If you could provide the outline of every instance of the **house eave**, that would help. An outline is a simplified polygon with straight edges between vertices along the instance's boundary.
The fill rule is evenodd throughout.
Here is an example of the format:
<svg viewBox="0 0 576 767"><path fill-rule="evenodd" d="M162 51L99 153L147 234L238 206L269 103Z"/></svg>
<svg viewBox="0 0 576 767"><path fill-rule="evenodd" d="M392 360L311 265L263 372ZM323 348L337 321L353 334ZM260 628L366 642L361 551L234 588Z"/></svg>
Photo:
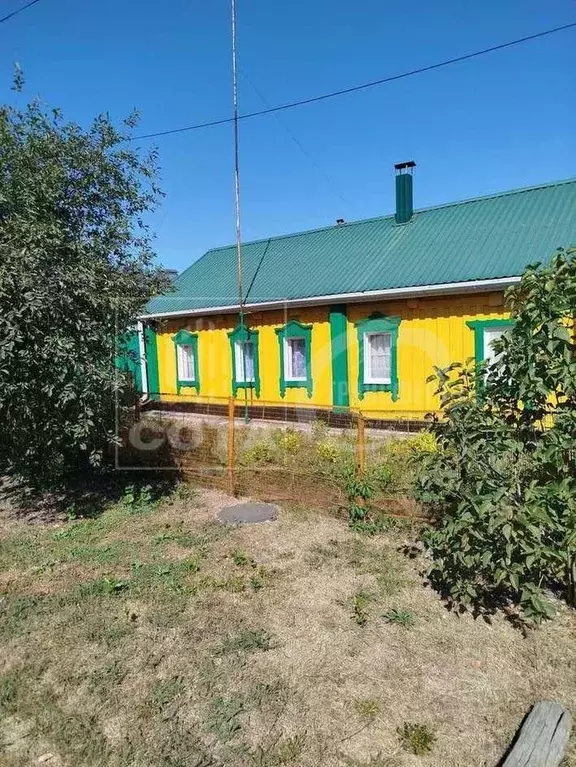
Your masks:
<svg viewBox="0 0 576 767"><path fill-rule="evenodd" d="M416 286L399 288L317 296L303 298L256 302L247 302L243 307L244 311L261 311L277 309L305 307L315 305L343 304L376 301L388 301L404 298L412 298L495 291L504 289L520 282L520 275L501 278ZM214 306L195 309L145 314L138 317L140 321L221 314L234 314L239 312L239 304L234 305Z"/></svg>

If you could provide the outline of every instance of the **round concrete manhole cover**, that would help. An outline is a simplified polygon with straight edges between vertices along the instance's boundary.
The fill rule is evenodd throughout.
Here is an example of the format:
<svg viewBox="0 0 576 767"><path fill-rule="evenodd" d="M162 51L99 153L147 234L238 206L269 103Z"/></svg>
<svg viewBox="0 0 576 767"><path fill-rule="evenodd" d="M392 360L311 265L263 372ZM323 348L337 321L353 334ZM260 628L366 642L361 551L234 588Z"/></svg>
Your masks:
<svg viewBox="0 0 576 767"><path fill-rule="evenodd" d="M277 517L277 507L271 504L266 503L246 502L227 507L222 508L217 515L220 522L224 524L243 524L257 523L267 521L274 521Z"/></svg>

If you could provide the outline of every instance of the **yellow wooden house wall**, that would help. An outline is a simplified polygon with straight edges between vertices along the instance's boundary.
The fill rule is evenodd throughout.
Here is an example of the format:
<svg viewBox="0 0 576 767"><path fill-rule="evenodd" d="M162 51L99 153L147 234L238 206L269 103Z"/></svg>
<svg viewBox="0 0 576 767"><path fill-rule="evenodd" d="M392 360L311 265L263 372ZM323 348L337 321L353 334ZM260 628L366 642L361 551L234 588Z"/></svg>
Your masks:
<svg viewBox="0 0 576 767"><path fill-rule="evenodd" d="M474 333L466 324L468 320L507 318L501 293L478 293L463 295L353 304L347 306L348 377L351 408L372 417L421 418L438 407L433 384L424 383L435 366L444 367L454 361L462 361L474 355ZM329 306L281 311L265 311L249 314L246 321L250 329L259 331L260 398L251 395L254 402L281 405L289 404L327 408L332 407L332 371ZM232 364L229 334L238 324L237 314L167 320L158 329L157 340L160 398L166 401L225 403L232 394ZM355 323L376 312L401 319L398 332L398 364L399 398L393 403L390 392L366 392L363 399L358 398L358 343ZM312 326L311 358L313 390L310 399L305 388L287 389L284 399L279 395L280 363L278 335L274 331L292 318ZM198 334L198 361L200 388L199 395L194 389L184 388L177 395L175 347L172 338L182 328ZM237 401L244 402L244 391L239 389Z"/></svg>
<svg viewBox="0 0 576 767"><path fill-rule="evenodd" d="M331 407L331 359L330 330L327 307L290 312L274 311L248 314L246 321L250 329L259 331L259 362L261 386L260 397L253 395L254 401L282 404L311 405L325 407ZM238 315L220 315L200 318L183 318L165 323L157 336L157 342L161 399L205 402L209 401L228 400L232 393L232 364L230 340L228 335L238 324ZM313 389L312 398L308 397L306 389L288 389L284 398L279 397L280 375L279 342L275 329L284 326L291 318L312 326L312 369ZM176 373L176 358L172 337L182 328L198 334L198 369L200 381L200 396L196 396L194 388L181 388L181 396L177 398ZM239 390L237 400L244 402L244 392Z"/></svg>

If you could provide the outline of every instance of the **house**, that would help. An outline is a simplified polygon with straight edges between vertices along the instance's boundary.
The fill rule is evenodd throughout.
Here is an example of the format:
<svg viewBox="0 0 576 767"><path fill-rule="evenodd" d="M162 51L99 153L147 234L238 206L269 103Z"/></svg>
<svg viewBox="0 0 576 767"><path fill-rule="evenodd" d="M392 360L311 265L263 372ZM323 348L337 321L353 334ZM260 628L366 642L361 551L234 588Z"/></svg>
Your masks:
<svg viewBox="0 0 576 767"><path fill-rule="evenodd" d="M517 282L526 264L549 259L558 246L568 246L576 241L576 180L561 181L413 211L413 162L396 165L396 214L307 231L242 244L243 318L239 313L236 247L213 248L174 280L175 292L152 299L140 321L140 348L145 354L142 369L142 388L157 407L216 412L232 397L252 405L251 414L295 419L358 410L383 424L423 421L425 414L438 408L433 385L425 382L433 368L471 357L488 358L492 353L490 342L511 324L503 300L504 289Z"/></svg>

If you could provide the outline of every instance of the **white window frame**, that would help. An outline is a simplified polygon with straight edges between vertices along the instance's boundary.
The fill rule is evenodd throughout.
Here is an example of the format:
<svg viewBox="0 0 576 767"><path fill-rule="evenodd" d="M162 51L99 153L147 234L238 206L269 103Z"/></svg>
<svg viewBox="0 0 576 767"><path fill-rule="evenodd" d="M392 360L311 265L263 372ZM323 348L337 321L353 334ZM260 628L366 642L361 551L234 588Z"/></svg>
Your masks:
<svg viewBox="0 0 576 767"><path fill-rule="evenodd" d="M373 384L386 385L390 385L392 381L392 333L380 331L365 332L363 336L364 372L364 383L368 385ZM371 345L370 339L375 336L388 336L389 340L389 375L386 377L376 377L372 376L372 368Z"/></svg>
<svg viewBox="0 0 576 767"><path fill-rule="evenodd" d="M290 336L284 338L284 380L290 382L306 382L308 378L306 351L306 338L303 336ZM292 342L295 341L302 341L304 344L304 349L305 365L306 367L304 376L297 376L293 374L293 365Z"/></svg>
<svg viewBox="0 0 576 767"><path fill-rule="evenodd" d="M192 344L179 343L177 345L177 356L178 368L177 372L178 380L183 382L186 381L196 381L195 359L194 352L194 348ZM190 368L192 373L191 377L184 374L185 361L184 356L185 351L189 356Z"/></svg>
<svg viewBox="0 0 576 767"><path fill-rule="evenodd" d="M244 384L249 383L255 383L255 346L254 341L250 340L236 340L234 343L235 365L236 383ZM253 373L251 378L246 379L244 365L244 345L250 344L252 351L252 367Z"/></svg>

